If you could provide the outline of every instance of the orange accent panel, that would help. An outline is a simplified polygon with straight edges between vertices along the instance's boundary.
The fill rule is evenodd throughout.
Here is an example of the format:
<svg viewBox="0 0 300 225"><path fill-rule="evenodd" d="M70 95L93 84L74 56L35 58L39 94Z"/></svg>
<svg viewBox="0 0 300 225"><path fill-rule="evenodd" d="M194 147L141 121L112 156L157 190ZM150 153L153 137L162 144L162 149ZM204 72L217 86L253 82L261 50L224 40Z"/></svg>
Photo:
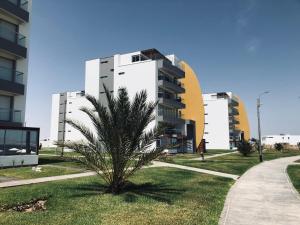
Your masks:
<svg viewBox="0 0 300 225"><path fill-rule="evenodd" d="M182 96L183 102L186 106L186 108L181 110L182 118L187 120L191 120L195 121L196 141L196 147L200 144L203 138L204 132L204 104L202 95L202 91L196 74L193 70L186 62L182 61L180 63L182 67L182 68L185 72L185 78L184 78L180 80L184 86L185 90L185 93L180 95Z"/></svg>
<svg viewBox="0 0 300 225"><path fill-rule="evenodd" d="M244 134L245 140L249 140L250 138L250 128L247 113L245 106L242 100L238 97L239 106L238 107L239 115L237 117L238 122L239 120L239 124L237 124L237 128L242 131L244 131Z"/></svg>

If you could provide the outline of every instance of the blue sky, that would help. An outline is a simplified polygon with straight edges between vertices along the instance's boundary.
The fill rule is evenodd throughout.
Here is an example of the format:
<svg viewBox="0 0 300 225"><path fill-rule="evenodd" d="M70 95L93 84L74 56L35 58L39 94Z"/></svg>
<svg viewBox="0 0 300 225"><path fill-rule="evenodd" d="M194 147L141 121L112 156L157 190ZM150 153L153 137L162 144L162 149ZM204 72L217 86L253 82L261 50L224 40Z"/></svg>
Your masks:
<svg viewBox="0 0 300 225"><path fill-rule="evenodd" d="M50 132L51 94L66 91L84 90L84 64L85 60L121 53L131 52L139 49L156 48L165 54L173 53L190 64L198 75L203 92L232 91L241 97L245 102L248 111L251 128L252 136L256 136L256 99L258 94L266 90L271 90L271 94L263 96L262 119L262 134L290 133L299 135L300 123L300 87L300 0L294 0L198 0L154 0L150 1L132 0L54 0L48 1L34 0L33 4L30 49L30 56L26 122L27 126L34 126L41 127L41 138L48 137Z"/></svg>

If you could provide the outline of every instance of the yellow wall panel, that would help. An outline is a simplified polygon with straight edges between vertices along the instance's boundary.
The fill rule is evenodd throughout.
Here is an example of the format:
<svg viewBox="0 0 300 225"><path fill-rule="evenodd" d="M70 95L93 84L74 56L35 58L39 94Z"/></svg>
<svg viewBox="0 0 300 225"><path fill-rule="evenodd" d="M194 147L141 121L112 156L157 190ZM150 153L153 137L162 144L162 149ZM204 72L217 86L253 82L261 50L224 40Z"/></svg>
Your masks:
<svg viewBox="0 0 300 225"><path fill-rule="evenodd" d="M244 136L245 140L249 140L250 138L250 128L247 113L245 106L242 100L238 97L239 104L238 108L239 114L237 117L238 122L239 120L239 124L237 124L237 128L242 131L244 132Z"/></svg>
<svg viewBox="0 0 300 225"><path fill-rule="evenodd" d="M196 148L200 144L204 134L204 104L202 94L202 92L197 76L190 66L186 63L186 62L182 61L180 63L182 67L182 68L185 72L185 78L184 78L180 80L183 84L185 89L185 93L180 95L182 96L183 102L186 106L186 108L181 110L182 118L188 120L194 120L196 124L195 123L196 137Z"/></svg>

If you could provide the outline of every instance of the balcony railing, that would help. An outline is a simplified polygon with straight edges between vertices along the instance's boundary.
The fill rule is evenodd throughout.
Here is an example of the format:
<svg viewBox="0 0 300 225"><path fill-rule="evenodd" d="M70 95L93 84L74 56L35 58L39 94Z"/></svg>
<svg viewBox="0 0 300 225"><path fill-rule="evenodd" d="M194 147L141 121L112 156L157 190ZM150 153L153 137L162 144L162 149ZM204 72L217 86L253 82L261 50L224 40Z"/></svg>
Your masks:
<svg viewBox="0 0 300 225"><path fill-rule="evenodd" d="M22 115L22 111L18 110L9 109L5 108L0 108L0 121L10 122L21 123L22 119L21 121Z"/></svg>
<svg viewBox="0 0 300 225"><path fill-rule="evenodd" d="M162 80L167 81L174 84L179 86L182 87L183 87L183 85L180 81L176 80L173 80L168 77L163 75L159 75L158 78L158 80Z"/></svg>
<svg viewBox="0 0 300 225"><path fill-rule="evenodd" d="M18 7L22 8L23 10L28 11L28 1L26 0L7 0L12 3Z"/></svg>
<svg viewBox="0 0 300 225"><path fill-rule="evenodd" d="M0 23L0 37L17 44L18 45L23 46L21 47L26 47L26 37L23 35L12 30L7 27L5 27L5 25Z"/></svg>
<svg viewBox="0 0 300 225"><path fill-rule="evenodd" d="M15 70L9 69L11 68L1 67L0 65L0 79L1 79L13 82L20 83L18 84L23 84L23 75L25 75L21 72Z"/></svg>

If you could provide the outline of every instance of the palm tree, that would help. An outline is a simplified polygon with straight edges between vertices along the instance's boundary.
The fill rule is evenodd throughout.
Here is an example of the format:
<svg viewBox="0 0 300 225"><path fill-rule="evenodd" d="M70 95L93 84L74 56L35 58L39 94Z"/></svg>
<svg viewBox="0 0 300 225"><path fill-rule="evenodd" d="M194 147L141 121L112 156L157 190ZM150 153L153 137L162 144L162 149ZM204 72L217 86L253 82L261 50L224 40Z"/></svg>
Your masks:
<svg viewBox="0 0 300 225"><path fill-rule="evenodd" d="M117 97L113 97L104 85L107 101L107 106L104 106L100 101L95 99L93 96L87 95L86 98L91 104L93 108L82 107L80 110L86 114L91 120L93 127L89 127L79 121L67 120L65 121L79 131L85 137L86 141L76 142L68 142L60 145L73 149L84 156L80 160L84 163L92 170L96 171L105 181L108 185L108 191L115 194L119 193L125 186L130 176L157 157L164 150L163 146L156 146L155 143L164 133L164 127L156 127L150 130L146 127L156 118L153 114L158 103L147 102L147 95L146 90L136 94L132 102L130 102L127 90L125 88L119 89Z"/></svg>

